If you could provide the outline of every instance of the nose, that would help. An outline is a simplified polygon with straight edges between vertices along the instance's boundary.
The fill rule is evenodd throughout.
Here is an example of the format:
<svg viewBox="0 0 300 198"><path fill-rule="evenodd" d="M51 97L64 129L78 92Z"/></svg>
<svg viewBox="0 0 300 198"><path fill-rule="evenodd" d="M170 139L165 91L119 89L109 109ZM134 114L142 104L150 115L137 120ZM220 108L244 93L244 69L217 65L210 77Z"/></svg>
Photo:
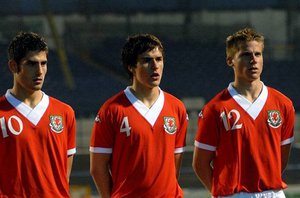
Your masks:
<svg viewBox="0 0 300 198"><path fill-rule="evenodd" d="M159 68L159 61L155 60L157 59L152 59L151 63L152 67L152 69L156 70L157 69Z"/></svg>
<svg viewBox="0 0 300 198"><path fill-rule="evenodd" d="M252 53L250 57L250 63L254 64L255 63L257 62L256 57L254 53Z"/></svg>
<svg viewBox="0 0 300 198"><path fill-rule="evenodd" d="M41 63L38 63L36 67L36 70L37 74L42 74L43 66Z"/></svg>

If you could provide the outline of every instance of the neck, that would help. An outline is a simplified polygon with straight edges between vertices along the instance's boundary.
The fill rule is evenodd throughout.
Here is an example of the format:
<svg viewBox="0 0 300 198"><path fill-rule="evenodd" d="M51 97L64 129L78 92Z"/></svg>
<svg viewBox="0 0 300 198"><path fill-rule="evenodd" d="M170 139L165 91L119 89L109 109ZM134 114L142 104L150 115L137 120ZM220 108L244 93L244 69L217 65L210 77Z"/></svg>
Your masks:
<svg viewBox="0 0 300 198"><path fill-rule="evenodd" d="M258 81L250 83L245 84L239 83L235 81L233 84L233 86L239 94L243 96L248 100L251 102L254 102L259 96L262 90L263 86L262 82L260 81Z"/></svg>
<svg viewBox="0 0 300 198"><path fill-rule="evenodd" d="M19 89L15 87L13 87L10 91L11 94L16 98L21 101L25 104L32 108L33 108L41 101L43 96L43 92L41 90L29 92L28 91L24 91L24 89Z"/></svg>
<svg viewBox="0 0 300 198"><path fill-rule="evenodd" d="M147 89L143 88L144 89L139 89L139 88L135 86L131 86L130 89L134 96L140 100L142 102L149 108L153 105L159 96L160 92L160 91L159 87L156 87Z"/></svg>

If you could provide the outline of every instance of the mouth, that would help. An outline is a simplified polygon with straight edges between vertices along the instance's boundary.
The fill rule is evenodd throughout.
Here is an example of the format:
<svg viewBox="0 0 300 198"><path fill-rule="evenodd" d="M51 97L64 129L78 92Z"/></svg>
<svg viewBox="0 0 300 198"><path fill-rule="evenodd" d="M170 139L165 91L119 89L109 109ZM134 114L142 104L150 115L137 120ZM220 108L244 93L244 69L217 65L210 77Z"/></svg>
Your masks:
<svg viewBox="0 0 300 198"><path fill-rule="evenodd" d="M258 68L254 67L252 67L247 70L251 71L258 71Z"/></svg>
<svg viewBox="0 0 300 198"><path fill-rule="evenodd" d="M150 78L157 79L161 76L157 73L154 73L150 76L152 77Z"/></svg>
<svg viewBox="0 0 300 198"><path fill-rule="evenodd" d="M35 78L33 80L35 84L41 84L43 81L43 79L39 77Z"/></svg>

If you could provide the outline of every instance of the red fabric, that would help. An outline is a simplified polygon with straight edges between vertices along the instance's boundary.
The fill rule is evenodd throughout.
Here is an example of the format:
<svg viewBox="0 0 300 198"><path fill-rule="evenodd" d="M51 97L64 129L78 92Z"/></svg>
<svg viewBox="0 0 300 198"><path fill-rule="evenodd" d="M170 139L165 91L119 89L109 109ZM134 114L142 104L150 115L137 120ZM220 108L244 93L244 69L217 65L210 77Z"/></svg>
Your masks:
<svg viewBox="0 0 300 198"><path fill-rule="evenodd" d="M177 182L176 175L174 153L176 149L185 147L185 141L187 126L187 120L185 107L178 99L164 92L165 99L163 108L153 126L139 113L127 98L123 91L106 102L100 109L92 131L91 147L95 149L101 149L94 152L102 152L102 149L112 149L112 157L111 170L113 181L112 197L148 198L157 197L183 197L183 193ZM164 128L165 123L166 124L177 128L175 133L168 133ZM126 132L120 132L122 128L126 128L130 128L130 134L128 137ZM175 125L173 125L173 119L163 119L167 117L175 118ZM127 125L123 123L126 116L128 121Z"/></svg>
<svg viewBox="0 0 300 198"><path fill-rule="evenodd" d="M0 171L0 197L5 195L11 198L47 198L51 197L60 198L69 198L69 187L67 179L67 153L71 154L75 154L75 135L76 123L73 111L71 107L53 98L49 97L49 105L43 115L39 122L35 125L31 122L11 105L4 96L0 98L0 120L2 120L0 131L0 161L1 166ZM53 120L58 126L64 126L61 132L59 127L56 132L50 126L50 116L62 116ZM10 129L15 130L13 133ZM59 124L62 120L62 125ZM4 131L6 128L6 134Z"/></svg>

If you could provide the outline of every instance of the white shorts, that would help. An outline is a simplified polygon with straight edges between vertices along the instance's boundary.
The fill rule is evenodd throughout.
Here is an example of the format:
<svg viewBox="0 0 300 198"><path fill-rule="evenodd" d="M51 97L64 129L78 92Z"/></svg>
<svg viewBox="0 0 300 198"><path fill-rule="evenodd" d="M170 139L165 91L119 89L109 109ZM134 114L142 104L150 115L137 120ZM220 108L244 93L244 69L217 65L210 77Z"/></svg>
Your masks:
<svg viewBox="0 0 300 198"><path fill-rule="evenodd" d="M269 190L267 191L260 192L254 193L249 193L243 192L237 193L233 195L229 196L220 196L214 197L214 196L211 198L286 198L284 193L283 190Z"/></svg>

